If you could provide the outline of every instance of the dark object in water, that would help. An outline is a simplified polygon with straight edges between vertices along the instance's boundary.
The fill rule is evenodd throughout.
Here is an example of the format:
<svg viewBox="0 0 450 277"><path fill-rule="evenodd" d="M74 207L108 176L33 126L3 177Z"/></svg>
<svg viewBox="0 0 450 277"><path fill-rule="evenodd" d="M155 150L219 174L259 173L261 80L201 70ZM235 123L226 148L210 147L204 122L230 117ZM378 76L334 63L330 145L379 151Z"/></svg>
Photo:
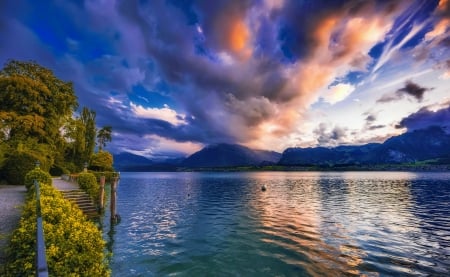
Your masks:
<svg viewBox="0 0 450 277"><path fill-rule="evenodd" d="M121 216L119 214L115 214L115 216L111 218L111 223L114 224L119 224L121 220Z"/></svg>
<svg viewBox="0 0 450 277"><path fill-rule="evenodd" d="M261 188L262 191L266 191L267 189L265 185L264 184Z"/></svg>

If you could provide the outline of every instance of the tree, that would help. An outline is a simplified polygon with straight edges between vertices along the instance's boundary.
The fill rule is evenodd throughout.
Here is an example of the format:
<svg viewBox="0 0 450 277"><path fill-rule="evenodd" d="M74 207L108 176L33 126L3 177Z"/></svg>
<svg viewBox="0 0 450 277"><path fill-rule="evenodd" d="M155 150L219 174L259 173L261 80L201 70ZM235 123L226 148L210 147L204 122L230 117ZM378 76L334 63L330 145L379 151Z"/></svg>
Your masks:
<svg viewBox="0 0 450 277"><path fill-rule="evenodd" d="M99 151L99 152L92 155L89 165L90 168L94 170L105 171L112 171L113 169L113 157L109 152L105 151Z"/></svg>
<svg viewBox="0 0 450 277"><path fill-rule="evenodd" d="M85 137L84 141L85 143L84 152L82 156L85 162L89 160L91 156L94 152L95 146L96 133L97 133L95 120L96 118L96 112L85 107L82 110L80 117L81 122L84 126L84 137Z"/></svg>
<svg viewBox="0 0 450 277"><path fill-rule="evenodd" d="M106 147L106 143L112 141L112 127L110 126L105 126L99 130L97 136L99 151L102 151L103 148Z"/></svg>
<svg viewBox="0 0 450 277"><path fill-rule="evenodd" d="M60 80L54 75L52 71L41 66L34 62L9 61L0 72L0 128L3 134L3 140L20 139L28 137L33 137L38 138L41 143L56 144L58 140L62 140L59 130L63 125L66 118L71 115L77 106L77 100L74 92L72 83Z"/></svg>
<svg viewBox="0 0 450 277"><path fill-rule="evenodd" d="M2 166L1 170L4 176L11 175L15 171L20 172L15 168L15 164L23 162L14 158L16 156L27 157L31 159L30 164L34 164L37 157L47 170L57 161L63 160L66 144L60 130L66 123L67 119L71 117L78 104L71 82L65 82L57 78L52 71L33 62L9 61L0 72L0 139L1 149L9 151L1 153L0 161Z"/></svg>
<svg viewBox="0 0 450 277"><path fill-rule="evenodd" d="M86 144L85 141L85 126L79 118L70 118L64 127L64 134L67 144L65 156L65 160L77 164L80 168L82 163L87 160L81 157L84 156Z"/></svg>

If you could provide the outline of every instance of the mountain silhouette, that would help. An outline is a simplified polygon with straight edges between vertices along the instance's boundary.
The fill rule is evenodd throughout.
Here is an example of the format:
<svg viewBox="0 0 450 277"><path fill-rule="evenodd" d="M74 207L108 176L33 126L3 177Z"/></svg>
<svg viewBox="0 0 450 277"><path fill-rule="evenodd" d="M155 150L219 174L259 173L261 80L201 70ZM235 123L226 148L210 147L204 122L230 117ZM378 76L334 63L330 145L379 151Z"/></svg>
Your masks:
<svg viewBox="0 0 450 277"><path fill-rule="evenodd" d="M434 126L429 128L405 133L401 135L392 137L381 144L374 143L358 146L341 146L333 148L318 147L312 148L289 148L284 151L278 165L293 166L298 166L327 165L331 166L342 165L359 165L382 164L408 163L434 159L444 159L450 155L450 134L446 133L441 127Z"/></svg>

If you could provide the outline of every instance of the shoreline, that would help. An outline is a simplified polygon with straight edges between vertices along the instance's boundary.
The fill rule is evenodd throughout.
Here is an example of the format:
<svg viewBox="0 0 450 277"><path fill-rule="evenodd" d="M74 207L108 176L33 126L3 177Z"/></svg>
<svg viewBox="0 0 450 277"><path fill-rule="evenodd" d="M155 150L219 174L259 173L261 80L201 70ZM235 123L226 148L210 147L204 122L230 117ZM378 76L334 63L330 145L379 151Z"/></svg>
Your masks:
<svg viewBox="0 0 450 277"><path fill-rule="evenodd" d="M262 171L283 172L309 172L313 171L320 172L344 172L361 171L374 172L378 171L391 172L399 171L414 172L446 172L450 171L450 165L446 164L434 165L424 164L426 165L376 165L368 166L364 165L338 166L288 166L284 165L254 166L241 166L219 167L179 167L155 168L143 166L141 167L127 168L129 169L122 168L121 172L258 172Z"/></svg>

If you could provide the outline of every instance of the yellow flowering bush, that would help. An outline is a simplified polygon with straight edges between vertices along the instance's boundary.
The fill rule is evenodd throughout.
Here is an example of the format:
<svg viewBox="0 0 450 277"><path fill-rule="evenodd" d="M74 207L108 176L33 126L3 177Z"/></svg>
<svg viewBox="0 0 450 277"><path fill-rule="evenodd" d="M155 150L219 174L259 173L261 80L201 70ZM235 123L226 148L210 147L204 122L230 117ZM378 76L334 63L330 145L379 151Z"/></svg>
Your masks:
<svg viewBox="0 0 450 277"><path fill-rule="evenodd" d="M42 170L38 167L28 172L25 176L25 185L28 191L33 187L34 187L34 180L36 180L40 182L40 183L51 184L52 180L50 174Z"/></svg>
<svg viewBox="0 0 450 277"><path fill-rule="evenodd" d="M62 197L61 193L49 185L41 184L41 204L48 268L50 276L109 276L110 272L105 251L105 242L100 231L93 223L89 221L77 207ZM29 193L19 226L14 232L10 243L9 256L9 261L6 266L6 276L35 276L36 220L36 199L33 193Z"/></svg>

